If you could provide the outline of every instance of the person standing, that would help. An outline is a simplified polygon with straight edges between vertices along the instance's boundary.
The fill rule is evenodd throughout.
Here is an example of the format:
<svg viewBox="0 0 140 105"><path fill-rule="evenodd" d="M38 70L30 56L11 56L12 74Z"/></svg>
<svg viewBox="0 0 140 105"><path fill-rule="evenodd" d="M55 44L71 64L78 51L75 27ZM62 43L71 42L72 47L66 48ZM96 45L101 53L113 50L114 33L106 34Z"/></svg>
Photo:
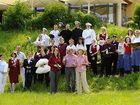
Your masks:
<svg viewBox="0 0 140 105"><path fill-rule="evenodd" d="M25 68L25 89L30 89L31 87L33 74L35 71L35 60L33 58L33 54L30 52L28 52L28 56L27 59L25 59L23 63L23 67Z"/></svg>
<svg viewBox="0 0 140 105"><path fill-rule="evenodd" d="M92 44L90 45L89 52L91 56L91 65L93 74L95 75L99 74L97 72L97 55L99 51L100 47L100 46L96 44L96 40L93 40Z"/></svg>
<svg viewBox="0 0 140 105"><path fill-rule="evenodd" d="M80 48L79 48L77 52L78 54L76 60L77 60L76 67L76 85L78 94L81 94L82 92L82 87L83 89L86 93L89 93L89 88L86 77L86 67L89 63L86 55L84 55L85 51L84 49Z"/></svg>
<svg viewBox="0 0 140 105"><path fill-rule="evenodd" d="M64 39L64 42L68 44L69 44L69 39L72 38L72 32L69 24L66 24L66 27L64 31L63 29L60 33L60 37L61 35Z"/></svg>
<svg viewBox="0 0 140 105"><path fill-rule="evenodd" d="M117 52L118 48L118 44L119 44L117 40L117 36L115 35L114 34L112 40L111 44L113 45L114 49L114 53L112 55L112 65L113 63L112 75L115 75L117 72L117 68L118 54Z"/></svg>
<svg viewBox="0 0 140 105"><path fill-rule="evenodd" d="M4 89L6 84L7 76L8 68L8 64L4 61L3 56L4 55L0 54L0 94L3 93L4 93Z"/></svg>
<svg viewBox="0 0 140 105"><path fill-rule="evenodd" d="M132 40L131 41L132 44L135 38L134 31L130 28L129 27L127 35L125 36L128 37Z"/></svg>
<svg viewBox="0 0 140 105"><path fill-rule="evenodd" d="M82 36L83 31L80 25L80 22L79 21L75 21L75 29L72 30L73 36L72 34L72 38L73 38L75 42L74 42L76 46L78 43L79 37L83 37Z"/></svg>
<svg viewBox="0 0 140 105"><path fill-rule="evenodd" d="M57 92L58 86L59 77L61 73L61 70L60 72L62 65L61 60L58 48L55 48L54 51L53 55L50 57L48 64L51 68L50 75L49 73L50 77L50 90L51 94L55 94Z"/></svg>
<svg viewBox="0 0 140 105"><path fill-rule="evenodd" d="M133 47L132 54L132 64L131 64L134 69L134 72L139 72L140 70L140 46L135 46L137 47ZM140 43L140 30L136 30L135 32L135 36L136 36L133 42L131 43Z"/></svg>
<svg viewBox="0 0 140 105"><path fill-rule="evenodd" d="M25 54L22 52L21 51L21 46L19 44L16 48L16 53L17 53L16 57L17 55L17 59L19 59L20 65L20 74L22 78L23 88L24 90L25 86L25 70L23 66L23 63L26 58Z"/></svg>
<svg viewBox="0 0 140 105"><path fill-rule="evenodd" d="M54 30L51 31L50 34L54 35L55 46L58 46L59 42L59 35L60 33L58 29L58 25L55 24L54 26Z"/></svg>
<svg viewBox="0 0 140 105"><path fill-rule="evenodd" d="M93 39L97 40L96 39L96 35L94 30L92 29L91 28L92 24L90 23L89 23L84 24L86 25L86 29L83 31L82 36L83 37L85 42L84 41L87 51L88 61L91 62L91 59L89 58L91 58L89 53L89 49L91 42L92 44Z"/></svg>
<svg viewBox="0 0 140 105"><path fill-rule="evenodd" d="M67 48L67 53L65 57L63 59L63 64L65 65L65 69L66 83L66 88L68 92L75 92L75 75L76 61L76 55L74 53L74 49L70 48Z"/></svg>
<svg viewBox="0 0 140 105"><path fill-rule="evenodd" d="M17 59L17 55L14 51L11 55L11 58L9 60L9 64L8 62L9 66L9 70L10 68L9 73L9 77L11 86L10 89L11 87L11 92L14 92L16 88L16 84L19 82L18 79L20 72L20 62L18 58Z"/></svg>

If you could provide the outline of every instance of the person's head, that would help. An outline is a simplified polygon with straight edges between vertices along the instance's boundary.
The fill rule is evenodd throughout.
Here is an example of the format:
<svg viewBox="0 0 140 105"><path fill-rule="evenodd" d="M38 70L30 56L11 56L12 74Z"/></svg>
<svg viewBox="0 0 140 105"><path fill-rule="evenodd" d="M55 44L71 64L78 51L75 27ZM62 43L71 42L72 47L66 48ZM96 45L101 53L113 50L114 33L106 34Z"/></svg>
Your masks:
<svg viewBox="0 0 140 105"><path fill-rule="evenodd" d="M104 33L106 32L106 27L102 26L104 27L101 27L101 32Z"/></svg>
<svg viewBox="0 0 140 105"><path fill-rule="evenodd" d="M62 44L64 43L64 38L62 37L59 38L59 43Z"/></svg>
<svg viewBox="0 0 140 105"><path fill-rule="evenodd" d="M85 24L87 29L90 29L92 25L91 23L87 23Z"/></svg>
<svg viewBox="0 0 140 105"><path fill-rule="evenodd" d="M134 32L133 31L130 27L128 30L128 36L132 36Z"/></svg>
<svg viewBox="0 0 140 105"><path fill-rule="evenodd" d="M85 51L85 50L81 48L82 49L78 49L77 53L79 54L77 55L84 55Z"/></svg>
<svg viewBox="0 0 140 105"><path fill-rule="evenodd" d="M83 44L84 46L84 39L81 37L79 37L78 42L78 44Z"/></svg>
<svg viewBox="0 0 140 105"><path fill-rule="evenodd" d="M32 52L28 52L27 54L28 58L32 58L33 57L33 53Z"/></svg>
<svg viewBox="0 0 140 105"><path fill-rule="evenodd" d="M69 45L74 45L74 40L75 39L71 38L69 40Z"/></svg>
<svg viewBox="0 0 140 105"><path fill-rule="evenodd" d="M40 52L41 50L41 46L37 46L37 52Z"/></svg>
<svg viewBox="0 0 140 105"><path fill-rule="evenodd" d="M56 23L54 26L54 30L58 30L58 25Z"/></svg>
<svg viewBox="0 0 140 105"><path fill-rule="evenodd" d="M19 44L16 48L16 51L19 52L21 51L21 46Z"/></svg>
<svg viewBox="0 0 140 105"><path fill-rule="evenodd" d="M130 37L126 37L125 39L125 43L131 43L131 41Z"/></svg>
<svg viewBox="0 0 140 105"><path fill-rule="evenodd" d="M54 56L59 56L60 54L59 53L59 49L56 47L55 46L54 50L53 54L54 52Z"/></svg>
<svg viewBox="0 0 140 105"><path fill-rule="evenodd" d="M54 45L55 41L54 38L51 38L50 40L50 44L53 45Z"/></svg>
<svg viewBox="0 0 140 105"><path fill-rule="evenodd" d="M124 37L121 36L119 42L122 43L124 42Z"/></svg>
<svg viewBox="0 0 140 105"><path fill-rule="evenodd" d="M47 29L45 28L43 28L42 31L43 34L47 33Z"/></svg>
<svg viewBox="0 0 140 105"><path fill-rule="evenodd" d="M3 60L3 56L4 55L0 54L0 60Z"/></svg>
<svg viewBox="0 0 140 105"><path fill-rule="evenodd" d="M60 23L59 21L58 26L60 29L65 27L64 26L64 25L61 21Z"/></svg>
<svg viewBox="0 0 140 105"><path fill-rule="evenodd" d="M112 41L117 41L117 35L113 35L112 37Z"/></svg>
<svg viewBox="0 0 140 105"><path fill-rule="evenodd" d="M67 54L72 55L74 52L75 51L71 48L67 48Z"/></svg>
<svg viewBox="0 0 140 105"><path fill-rule="evenodd" d="M70 30L70 24L66 24L66 30Z"/></svg>
<svg viewBox="0 0 140 105"><path fill-rule="evenodd" d="M135 36L138 37L140 36L140 30L135 30Z"/></svg>
<svg viewBox="0 0 140 105"><path fill-rule="evenodd" d="M17 53L16 52L12 52L11 56L12 58L16 58L17 57Z"/></svg>
<svg viewBox="0 0 140 105"><path fill-rule="evenodd" d="M76 28L80 28L80 22L79 21L75 21L75 24Z"/></svg>
<svg viewBox="0 0 140 105"><path fill-rule="evenodd" d="M107 44L110 44L111 43L111 39L108 37L106 41Z"/></svg>
<svg viewBox="0 0 140 105"><path fill-rule="evenodd" d="M95 45L96 44L96 40L94 39L93 38L92 44Z"/></svg>

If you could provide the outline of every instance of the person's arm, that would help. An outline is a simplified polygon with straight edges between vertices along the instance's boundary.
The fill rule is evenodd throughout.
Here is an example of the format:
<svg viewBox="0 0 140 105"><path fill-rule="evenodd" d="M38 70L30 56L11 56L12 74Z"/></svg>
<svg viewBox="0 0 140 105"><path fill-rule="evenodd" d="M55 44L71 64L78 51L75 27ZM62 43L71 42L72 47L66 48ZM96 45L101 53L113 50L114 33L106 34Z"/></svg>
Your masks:
<svg viewBox="0 0 140 105"><path fill-rule="evenodd" d="M81 65L87 66L89 63L87 56L84 56L84 63Z"/></svg>

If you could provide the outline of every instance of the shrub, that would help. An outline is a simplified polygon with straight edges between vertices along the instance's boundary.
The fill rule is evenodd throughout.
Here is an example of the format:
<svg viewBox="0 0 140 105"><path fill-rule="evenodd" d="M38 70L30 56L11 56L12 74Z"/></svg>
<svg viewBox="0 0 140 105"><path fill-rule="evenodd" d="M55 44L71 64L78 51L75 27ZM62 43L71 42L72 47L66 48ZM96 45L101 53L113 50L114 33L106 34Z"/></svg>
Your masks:
<svg viewBox="0 0 140 105"><path fill-rule="evenodd" d="M25 4L24 3L16 2L14 6L10 6L4 13L4 28L9 29L23 29L27 28L27 25L26 25L29 20L30 19L31 19L32 12L30 8Z"/></svg>
<svg viewBox="0 0 140 105"><path fill-rule="evenodd" d="M137 25L140 30L140 4L138 5L137 6L134 13L134 19L137 24Z"/></svg>
<svg viewBox="0 0 140 105"><path fill-rule="evenodd" d="M130 21L129 21L125 24L127 24L127 27L136 28L137 26L137 24L132 20Z"/></svg>

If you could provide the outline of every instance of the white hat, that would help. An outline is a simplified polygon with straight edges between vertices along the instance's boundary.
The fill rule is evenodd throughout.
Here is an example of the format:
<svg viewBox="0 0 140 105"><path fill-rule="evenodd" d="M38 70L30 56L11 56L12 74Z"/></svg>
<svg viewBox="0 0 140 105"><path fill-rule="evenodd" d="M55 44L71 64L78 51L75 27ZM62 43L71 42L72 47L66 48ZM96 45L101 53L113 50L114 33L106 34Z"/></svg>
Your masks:
<svg viewBox="0 0 140 105"><path fill-rule="evenodd" d="M69 46L67 46L66 50L74 50L74 48Z"/></svg>
<svg viewBox="0 0 140 105"><path fill-rule="evenodd" d="M88 22L84 25L88 26L92 26L92 24Z"/></svg>

